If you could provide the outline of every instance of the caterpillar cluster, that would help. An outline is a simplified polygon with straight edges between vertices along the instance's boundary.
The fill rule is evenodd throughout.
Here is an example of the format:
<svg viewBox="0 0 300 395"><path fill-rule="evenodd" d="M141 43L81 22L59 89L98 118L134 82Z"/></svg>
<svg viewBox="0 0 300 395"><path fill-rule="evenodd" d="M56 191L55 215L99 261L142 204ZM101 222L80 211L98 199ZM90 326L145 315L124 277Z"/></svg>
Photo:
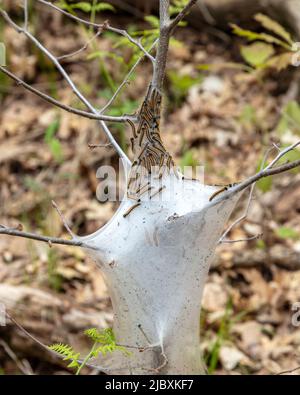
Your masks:
<svg viewBox="0 0 300 395"><path fill-rule="evenodd" d="M159 123L160 119L161 103L162 98L160 92L155 88L150 85L145 99L140 109L138 117L139 121L137 129L133 122L129 121L133 135L131 142L132 149L135 155L128 181L127 188L127 193L128 197L133 199L138 200L142 194L150 191L151 187L149 179L154 173L161 179L165 171L174 168L174 162L171 156L166 150L162 142L160 135Z"/></svg>

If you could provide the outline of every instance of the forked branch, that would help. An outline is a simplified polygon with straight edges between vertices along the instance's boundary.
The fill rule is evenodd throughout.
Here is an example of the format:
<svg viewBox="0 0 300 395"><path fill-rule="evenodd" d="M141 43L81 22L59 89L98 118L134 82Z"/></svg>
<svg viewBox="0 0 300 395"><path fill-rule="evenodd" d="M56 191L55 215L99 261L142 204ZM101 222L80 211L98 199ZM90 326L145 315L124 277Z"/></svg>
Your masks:
<svg viewBox="0 0 300 395"><path fill-rule="evenodd" d="M0 65L0 71L2 72L15 81L18 85L23 87L29 91L40 97L44 100L68 112L87 118L97 120L102 120L108 122L127 122L128 120L135 121L135 117L129 115L119 116L112 116L96 114L77 109L73 107L66 105L46 94L42 92L28 84L13 73L8 70L4 67Z"/></svg>
<svg viewBox="0 0 300 395"><path fill-rule="evenodd" d="M170 21L169 9L170 5L170 0L160 0L159 5L160 27L160 32L157 53L155 60L154 75L153 73L152 85L161 91L164 79L167 60L167 56L168 52L170 39L176 27L183 18L185 17L197 0L190 0L178 15L174 19Z"/></svg>
<svg viewBox="0 0 300 395"><path fill-rule="evenodd" d="M9 23L17 32L22 33L38 48L39 48L44 55L49 58L63 77L77 97L82 101L91 112L98 116L100 115L98 111L79 90L76 86L71 78L62 66L56 57L35 37L28 31L16 24L4 10L0 9L0 13L7 23ZM121 158L130 166L131 162L125 153L121 148L113 136L106 124L103 120L98 120L101 126L113 147L115 148Z"/></svg>
<svg viewBox="0 0 300 395"><path fill-rule="evenodd" d="M129 34L126 30L122 29L115 28L109 25L108 21L105 22L101 24L94 23L81 18L76 16L76 15L71 14L65 10L55 5L50 2L43 0L38 0L38 2L48 6L65 15L68 17L88 26L91 26L98 29L99 30L103 31L105 30L110 31L123 36L128 39L128 40L139 48L150 61L154 64L155 59L153 57L143 46L139 40L136 40L131 36Z"/></svg>

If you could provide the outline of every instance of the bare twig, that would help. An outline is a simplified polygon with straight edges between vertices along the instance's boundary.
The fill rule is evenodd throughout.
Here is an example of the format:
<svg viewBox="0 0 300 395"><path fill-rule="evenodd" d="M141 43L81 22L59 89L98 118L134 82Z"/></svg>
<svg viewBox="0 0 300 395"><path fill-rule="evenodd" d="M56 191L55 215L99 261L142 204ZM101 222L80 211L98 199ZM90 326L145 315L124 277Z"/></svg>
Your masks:
<svg viewBox="0 0 300 395"><path fill-rule="evenodd" d="M67 54L57 57L58 60L60 60L75 56L86 50L91 43L102 33L102 30L98 30L96 34L92 37L80 48L79 49L68 54Z"/></svg>
<svg viewBox="0 0 300 395"><path fill-rule="evenodd" d="M111 143L97 144L88 143L88 147L91 149L100 148L106 148L111 147Z"/></svg>
<svg viewBox="0 0 300 395"><path fill-rule="evenodd" d="M286 370L285 370L275 374L276 375L281 375L296 372L294 371L300 370L300 366L298 366L292 369Z"/></svg>
<svg viewBox="0 0 300 395"><path fill-rule="evenodd" d="M30 239L40 241L47 243L51 247L53 244L66 245L81 247L90 249L95 250L97 250L97 248L89 245L79 240L70 240L53 237L46 236L40 235L33 233L21 231L15 228L11 228L1 225L0 228L0 235L3 234Z"/></svg>
<svg viewBox="0 0 300 395"><path fill-rule="evenodd" d="M61 102L42 92L28 84L22 80L17 76L8 70L4 67L0 65L0 71L1 71L12 79L17 82L18 85L23 87L33 93L40 97L44 100L68 112L87 118L97 120L101 120L109 122L125 122L129 119L135 122L135 118L129 115L117 117L97 114L92 113L77 109L62 103Z"/></svg>
<svg viewBox="0 0 300 395"><path fill-rule="evenodd" d="M98 111L92 105L84 96L78 89L68 74L59 62L56 57L35 38L30 32L25 30L13 22L5 10L0 9L0 13L4 19L20 33L23 33L28 39L34 43L36 47L40 49L52 62L56 67L76 95L94 114L99 115ZM98 121L106 134L109 140L112 144L120 156L124 160L126 164L131 165L131 162L125 153L121 148L115 139L112 134L103 120Z"/></svg>
<svg viewBox="0 0 300 395"><path fill-rule="evenodd" d="M210 12L206 4L203 0L198 0L198 3L196 0L196 3L202 14L204 19L207 23L211 25L215 25L216 24L216 20L215 19Z"/></svg>
<svg viewBox="0 0 300 395"><path fill-rule="evenodd" d="M75 235L70 228L67 222L58 206L54 200L50 201L57 212L65 228L72 238L76 237L75 236Z"/></svg>
<svg viewBox="0 0 300 395"><path fill-rule="evenodd" d="M225 238L232 229L237 225L246 219L249 213L250 208L254 191L256 183L253 183L251 186L246 208L243 215L235 220L227 229L220 238L219 243L227 243L231 241L229 240L225 241ZM272 148L271 146L265 153L260 169L261 170L263 170L269 154L275 147L278 151L279 149L274 143ZM261 235L256 235L258 236L254 236L254 238L254 239L259 237ZM250 238L250 240L253 240L253 238ZM243 240L241 241L245 241L247 240Z"/></svg>
<svg viewBox="0 0 300 395"><path fill-rule="evenodd" d="M108 22L105 22L101 24L99 24L85 20L74 15L47 1L43 0L39 0L37 1L54 9L62 13L70 18L75 20L86 25L94 27L98 29L110 31L116 33L125 37L132 43L138 47L145 55L147 58L151 60L151 61L153 65L155 60L143 46L139 40L136 40L132 37L129 34L126 30L115 28L111 26L110 26Z"/></svg>
<svg viewBox="0 0 300 395"><path fill-rule="evenodd" d="M39 340L25 329L21 324L17 321L6 311L6 315L19 329L24 335L30 339L39 346L44 349L49 353L56 357L63 359L63 356L52 350L45 344ZM139 368L142 370L150 372L161 370L167 363L168 361L163 349L162 350L162 355L164 359L163 363L159 367L151 369L150 368L146 368L139 366L133 368ZM108 368L93 364L88 362L85 366L97 369L97 371L104 372L108 373L113 371L113 369ZM129 348L137 349L142 352L143 351L150 350L154 348L154 346L139 347L135 346L123 345L119 345L121 346ZM126 370L129 368L127 367L114 368L119 371ZM78 362L81 363L84 361L79 359Z"/></svg>
<svg viewBox="0 0 300 395"><path fill-rule="evenodd" d="M188 14L192 7L196 4L197 0L190 0L182 10L171 22L169 28L171 33L173 32L176 27L179 23L179 22L183 20L186 15Z"/></svg>
<svg viewBox="0 0 300 395"><path fill-rule="evenodd" d="M244 238L232 240L226 239L220 239L219 243L224 243L231 244L239 242L246 242L254 240L257 240L261 238L263 234L261 233L259 234L258 234L248 238Z"/></svg>
<svg viewBox="0 0 300 395"><path fill-rule="evenodd" d="M53 356L58 357L61 359L65 358L53 350L52 350L45 344L43 343L30 333L17 321L7 312L6 311L6 316L15 324L24 335L30 339L39 346L44 349L49 353L51 353ZM109 372L112 370L110 369L99 366L95 367L98 371ZM86 364L86 366L90 366L94 367L92 365ZM79 363L83 362L80 360L78 360Z"/></svg>
<svg viewBox="0 0 300 395"><path fill-rule="evenodd" d="M146 55L144 55L139 58L138 59L127 74L123 81L119 86L111 98L107 103L99 112L100 114L104 113L107 109L113 102L116 98L121 90L125 85L129 83L129 78L134 71L145 56ZM151 53L151 51L156 45L158 41L158 39L154 41L149 50Z"/></svg>
<svg viewBox="0 0 300 395"><path fill-rule="evenodd" d="M28 0L24 0L24 6L23 4L24 10L24 30L28 30Z"/></svg>
<svg viewBox="0 0 300 395"><path fill-rule="evenodd" d="M300 145L300 140L298 142L286 148L278 154L272 162L265 168L242 182L231 188L226 192L225 192L219 197L212 201L208 206L213 206L222 202L228 199L247 188L251 185L256 182L260 179L285 172L293 169L300 166L300 159L280 166L274 167L275 164L287 153L295 148Z"/></svg>
<svg viewBox="0 0 300 395"><path fill-rule="evenodd" d="M20 324L6 311L6 315L23 333L34 342L38 344L38 345L54 355L58 355L53 351L51 350L44 344L32 335Z"/></svg>
<svg viewBox="0 0 300 395"><path fill-rule="evenodd" d="M14 361L16 365L23 374L28 375L33 375L33 374L32 370L25 366L24 365L18 358L11 348L9 346L4 340L0 340L0 344L4 349L7 355Z"/></svg>

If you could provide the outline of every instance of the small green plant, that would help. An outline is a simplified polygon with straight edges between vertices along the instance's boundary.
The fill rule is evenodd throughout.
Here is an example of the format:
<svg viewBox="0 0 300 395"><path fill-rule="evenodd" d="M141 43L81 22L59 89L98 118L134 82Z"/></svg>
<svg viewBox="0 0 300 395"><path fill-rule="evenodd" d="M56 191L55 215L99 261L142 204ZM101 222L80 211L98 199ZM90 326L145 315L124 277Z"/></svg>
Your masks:
<svg viewBox="0 0 300 395"><path fill-rule="evenodd" d="M187 166L191 167L195 167L198 165L198 161L195 159L194 152L194 151L190 149L185 151L181 159L180 164L181 169L184 170L184 167L188 167Z"/></svg>
<svg viewBox="0 0 300 395"><path fill-rule="evenodd" d="M45 142L48 146L54 159L57 163L61 163L63 160L63 154L61 144L59 140L55 137L55 135L59 128L60 123L58 119L54 121L46 128L44 140Z"/></svg>
<svg viewBox="0 0 300 395"><path fill-rule="evenodd" d="M56 250L52 248L48 250L48 254L47 259L48 257L47 266L48 282L50 287L57 292L60 292L62 289L63 278L62 277L57 271L58 263L58 258Z"/></svg>
<svg viewBox="0 0 300 395"><path fill-rule="evenodd" d="M67 4L65 3L67 2L63 1L58 5L62 8L67 9L70 13L70 11L79 10L86 13L92 13L94 14L101 11L115 11L114 7L110 4L105 2L99 2L94 0L91 2L87 2L81 1L83 2L76 2L71 4Z"/></svg>
<svg viewBox="0 0 300 395"><path fill-rule="evenodd" d="M96 328L91 328L86 330L85 330L84 334L94 342L90 350L86 356L82 361L80 358L80 353L75 351L70 345L61 343L56 343L48 346L50 350L54 351L62 357L64 361L70 361L68 367L76 369L76 375L79 375L81 371L91 358L96 358L101 353L104 357L107 353L111 353L118 350L125 354L126 356L130 356L131 354L125 347L117 344L112 328L107 328L101 331Z"/></svg>
<svg viewBox="0 0 300 395"><path fill-rule="evenodd" d="M279 137L281 137L288 131L297 136L300 136L300 107L299 103L293 100L288 102L285 106L282 111L282 115L280 119L276 128L277 134L278 132Z"/></svg>
<svg viewBox="0 0 300 395"><path fill-rule="evenodd" d="M117 102L117 106L116 106L108 111L108 115L116 116L120 114L121 113L126 114L130 114L134 112L138 106L138 101L127 98L123 99L125 100L118 100ZM120 140L120 144L122 149L127 153L126 133L123 125L119 124L117 124L113 127L119 132Z"/></svg>
<svg viewBox="0 0 300 395"><path fill-rule="evenodd" d="M175 101L175 106L179 106L185 98L190 88L195 85L199 84L203 81L203 77L202 75L198 75L194 77L187 74L182 75L178 74L178 72L171 70L167 72L167 74L169 81L170 79L171 86L170 90L173 97L173 101Z"/></svg>
<svg viewBox="0 0 300 395"><path fill-rule="evenodd" d="M266 178L261 178L256 184L256 185L261 192L265 193L271 190L273 184L272 179L272 177L264 177ZM259 171L260 171L263 163L264 158L261 158L258 163L256 170Z"/></svg>
<svg viewBox="0 0 300 395"><path fill-rule="evenodd" d="M295 241L300 239L300 233L295 230L295 229L288 227L282 226L284 227L278 227L280 228L276 229L276 235L282 239L290 239Z"/></svg>
<svg viewBox="0 0 300 395"><path fill-rule="evenodd" d="M261 13L257 13L254 18L261 26L265 31L259 33L249 30L244 29L235 24L231 24L234 34L247 39L251 43L241 46L240 51L241 55L243 58L253 70L263 70L271 68L280 71L288 67L292 63L293 56L298 49L293 40L290 33L281 25L276 21Z"/></svg>
<svg viewBox="0 0 300 395"><path fill-rule="evenodd" d="M221 320L219 328L217 333L216 338L211 347L205 359L206 361L207 369L209 374L213 374L217 366L219 359L220 349L224 342L230 340L230 332L233 324L241 320L245 316L246 312L245 311L239 312L241 313L235 315L233 310L232 303L231 299L229 299L226 305L225 312Z"/></svg>

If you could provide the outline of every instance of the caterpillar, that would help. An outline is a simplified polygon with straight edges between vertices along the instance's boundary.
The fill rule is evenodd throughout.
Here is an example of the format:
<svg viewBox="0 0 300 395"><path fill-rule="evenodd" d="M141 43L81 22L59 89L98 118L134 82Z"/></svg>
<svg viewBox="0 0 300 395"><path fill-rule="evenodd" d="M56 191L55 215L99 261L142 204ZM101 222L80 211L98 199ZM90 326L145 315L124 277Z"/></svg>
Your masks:
<svg viewBox="0 0 300 395"><path fill-rule="evenodd" d="M124 219L125 218L136 208L142 203L138 202L137 203L131 206L123 215Z"/></svg>

